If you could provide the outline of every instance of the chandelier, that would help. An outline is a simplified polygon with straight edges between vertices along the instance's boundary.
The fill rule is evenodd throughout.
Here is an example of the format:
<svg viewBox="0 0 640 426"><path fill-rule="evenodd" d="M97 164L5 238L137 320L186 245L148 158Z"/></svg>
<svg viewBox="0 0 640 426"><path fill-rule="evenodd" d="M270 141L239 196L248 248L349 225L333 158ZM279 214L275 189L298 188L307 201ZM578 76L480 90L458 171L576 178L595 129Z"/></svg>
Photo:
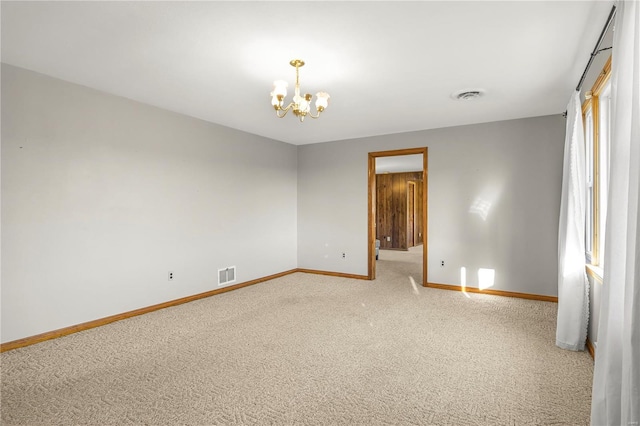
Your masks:
<svg viewBox="0 0 640 426"><path fill-rule="evenodd" d="M275 110L278 117L283 118L291 109L293 113L302 123L307 115L316 120L328 105L329 94L325 92L320 92L316 93L316 99L315 103L316 111L316 115L311 114L311 105L312 95L307 93L303 96L300 95L299 74L299 68L305 65L305 61L298 59L290 60L290 65L296 67L296 79L294 96L292 102L285 107L283 102L287 92L288 82L281 80L274 81L274 87L271 93L272 99L271 103Z"/></svg>

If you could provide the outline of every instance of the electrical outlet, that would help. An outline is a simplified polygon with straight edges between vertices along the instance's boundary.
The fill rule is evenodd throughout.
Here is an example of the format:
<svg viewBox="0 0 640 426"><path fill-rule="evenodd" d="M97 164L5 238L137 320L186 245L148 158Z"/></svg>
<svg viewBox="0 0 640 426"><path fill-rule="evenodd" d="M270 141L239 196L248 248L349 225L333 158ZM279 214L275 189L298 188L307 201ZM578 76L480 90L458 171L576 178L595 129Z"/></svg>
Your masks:
<svg viewBox="0 0 640 426"><path fill-rule="evenodd" d="M391 241L391 237L389 236L387 236L386 239L389 243Z"/></svg>
<svg viewBox="0 0 640 426"><path fill-rule="evenodd" d="M344 252L343 251L342 256L343 259L346 258L346 253Z"/></svg>
<svg viewBox="0 0 640 426"><path fill-rule="evenodd" d="M168 280L171 281L174 279L174 273L171 271L169 271L168 274Z"/></svg>
<svg viewBox="0 0 640 426"><path fill-rule="evenodd" d="M441 267L444 267L445 265L445 264L444 260L441 260Z"/></svg>

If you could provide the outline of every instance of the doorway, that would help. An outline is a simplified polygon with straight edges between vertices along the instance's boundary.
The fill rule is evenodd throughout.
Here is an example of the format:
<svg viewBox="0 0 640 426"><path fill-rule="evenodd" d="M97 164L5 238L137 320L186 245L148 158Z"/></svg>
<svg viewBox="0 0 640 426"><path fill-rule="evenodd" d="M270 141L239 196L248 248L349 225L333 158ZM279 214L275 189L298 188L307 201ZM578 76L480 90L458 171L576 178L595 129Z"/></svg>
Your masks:
<svg viewBox="0 0 640 426"><path fill-rule="evenodd" d="M427 261L428 257L427 230L428 219L427 204L428 194L427 190L428 186L428 147L386 151L374 152L368 153L368 279L373 280L376 276L376 239L379 239L377 233L377 205L376 196L377 192L376 183L376 159L387 157L413 156L418 155L422 155L422 179L413 181L413 185L408 185L407 192L413 186L413 198L418 190L417 186L421 186L420 191L423 195L421 205L417 206L413 201L412 211L418 211L419 220L422 225L420 234L423 245L422 267L423 277L422 285L426 287L427 281ZM414 213L413 217L412 230L407 227L407 234L411 233L415 244L416 239L415 230L416 217Z"/></svg>

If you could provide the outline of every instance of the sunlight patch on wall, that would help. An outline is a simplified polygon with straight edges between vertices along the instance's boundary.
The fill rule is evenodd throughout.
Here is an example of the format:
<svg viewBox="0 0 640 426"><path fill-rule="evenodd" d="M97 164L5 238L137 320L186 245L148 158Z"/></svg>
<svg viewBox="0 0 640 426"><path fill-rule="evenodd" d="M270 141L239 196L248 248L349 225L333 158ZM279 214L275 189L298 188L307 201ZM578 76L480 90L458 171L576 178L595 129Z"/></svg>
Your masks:
<svg viewBox="0 0 640 426"><path fill-rule="evenodd" d="M477 197L472 204L469 210L469 213L477 215L485 221L486 221L489 211L491 207L491 203L490 202L479 197Z"/></svg>
<svg viewBox="0 0 640 426"><path fill-rule="evenodd" d="M484 221L486 221L489 215L491 208L498 200L501 194L503 185L502 183L495 183L493 184L488 184L482 192L473 201L469 209L469 213L479 216Z"/></svg>
<svg viewBox="0 0 640 426"><path fill-rule="evenodd" d="M494 285L495 277L495 269L483 268L479 268L478 273L478 277L479 289L482 290L492 287Z"/></svg>

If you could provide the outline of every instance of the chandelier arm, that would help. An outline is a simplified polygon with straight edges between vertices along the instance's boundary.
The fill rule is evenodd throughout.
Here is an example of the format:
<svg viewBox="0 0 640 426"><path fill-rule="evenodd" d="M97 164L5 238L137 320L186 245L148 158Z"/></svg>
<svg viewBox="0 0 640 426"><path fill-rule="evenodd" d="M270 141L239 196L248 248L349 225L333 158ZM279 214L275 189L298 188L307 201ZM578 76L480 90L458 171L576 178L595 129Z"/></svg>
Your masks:
<svg viewBox="0 0 640 426"><path fill-rule="evenodd" d="M291 110L294 105L294 103L292 102L285 108L280 108L276 109L276 114L278 118L282 118L286 116L289 111ZM281 112L282 112L282 114L278 113Z"/></svg>
<svg viewBox="0 0 640 426"><path fill-rule="evenodd" d="M282 110L276 110L276 115L278 118L282 118L286 116L289 110L290 109L286 109ZM284 111L283 114L280 114L279 111Z"/></svg>
<svg viewBox="0 0 640 426"><path fill-rule="evenodd" d="M317 111L317 114L314 116L310 111L306 114L309 116L314 119L315 119L319 118L322 111Z"/></svg>

